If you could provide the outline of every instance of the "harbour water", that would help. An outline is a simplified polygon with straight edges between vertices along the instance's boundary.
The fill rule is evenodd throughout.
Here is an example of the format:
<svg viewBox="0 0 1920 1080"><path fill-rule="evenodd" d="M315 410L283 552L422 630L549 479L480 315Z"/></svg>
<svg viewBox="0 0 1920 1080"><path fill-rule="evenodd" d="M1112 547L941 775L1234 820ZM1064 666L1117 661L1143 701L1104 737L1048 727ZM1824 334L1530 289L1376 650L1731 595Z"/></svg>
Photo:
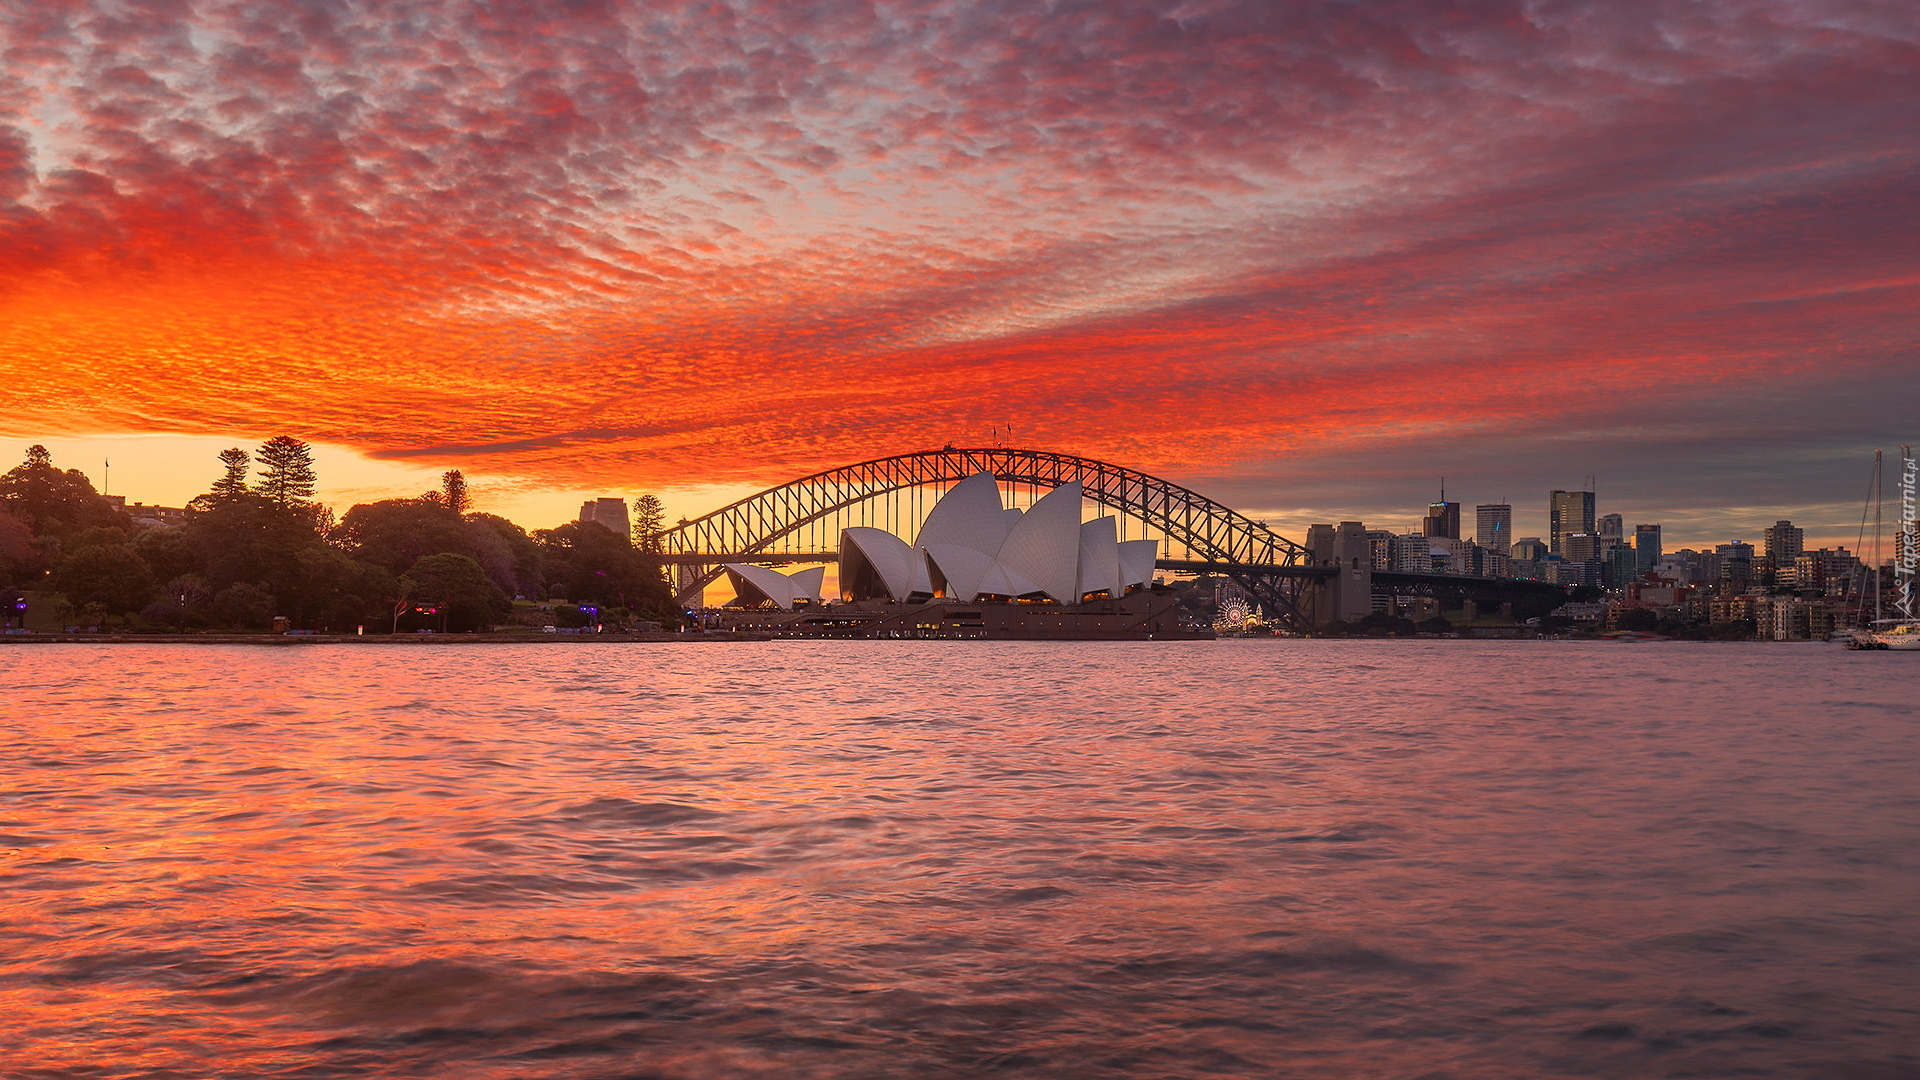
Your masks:
<svg viewBox="0 0 1920 1080"><path fill-rule="evenodd" d="M1916 1078L1920 1070L1920 662L1817 645L1225 641L1164 643L810 642L404 648L48 645L0 649L0 1069L7 1078L301 1077L600 1078L1691 1077Z"/></svg>

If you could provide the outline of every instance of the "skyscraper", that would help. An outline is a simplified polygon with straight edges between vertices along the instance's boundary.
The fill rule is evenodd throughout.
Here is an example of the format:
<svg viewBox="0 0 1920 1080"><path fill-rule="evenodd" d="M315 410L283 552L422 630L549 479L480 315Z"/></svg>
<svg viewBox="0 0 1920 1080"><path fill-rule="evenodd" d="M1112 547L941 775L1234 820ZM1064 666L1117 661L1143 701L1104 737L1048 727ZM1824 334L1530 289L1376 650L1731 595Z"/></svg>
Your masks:
<svg viewBox="0 0 1920 1080"><path fill-rule="evenodd" d="M1795 526L1788 520L1779 520L1765 531L1764 545L1766 558L1773 568L1778 569L1792 566L1795 559L1804 549L1804 529Z"/></svg>
<svg viewBox="0 0 1920 1080"><path fill-rule="evenodd" d="M1570 491L1555 489L1550 493L1549 522L1550 526L1549 537L1550 551L1555 554L1562 554L1562 540L1565 535L1573 533L1595 533L1595 494L1591 491Z"/></svg>
<svg viewBox="0 0 1920 1080"><path fill-rule="evenodd" d="M1455 539L1460 539L1460 503L1446 501L1443 493L1441 501L1429 504L1427 515L1425 519L1423 531L1425 536Z"/></svg>
<svg viewBox="0 0 1920 1080"><path fill-rule="evenodd" d="M1662 556L1662 532L1660 523L1652 524L1636 524L1634 531L1634 547L1636 554L1636 568L1643 573L1657 564Z"/></svg>
<svg viewBox="0 0 1920 1080"><path fill-rule="evenodd" d="M1619 514L1610 514L1598 518L1598 534L1603 542L1608 541L1618 542L1624 540L1624 523L1623 516Z"/></svg>
<svg viewBox="0 0 1920 1080"><path fill-rule="evenodd" d="M1510 554L1512 521L1512 509L1509 503L1481 504L1476 507L1476 541L1481 547L1505 555Z"/></svg>

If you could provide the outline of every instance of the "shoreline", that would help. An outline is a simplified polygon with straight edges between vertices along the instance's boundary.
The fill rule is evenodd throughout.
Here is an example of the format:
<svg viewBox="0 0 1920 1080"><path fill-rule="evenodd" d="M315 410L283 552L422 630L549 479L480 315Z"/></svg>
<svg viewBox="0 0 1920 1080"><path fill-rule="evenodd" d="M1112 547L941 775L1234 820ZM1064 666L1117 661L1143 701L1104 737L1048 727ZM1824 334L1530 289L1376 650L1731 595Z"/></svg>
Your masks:
<svg viewBox="0 0 1920 1080"><path fill-rule="evenodd" d="M0 646L18 644L182 644L291 646L329 644L430 645L476 644L545 644L684 643L773 640L773 635L745 633L713 634L642 633L563 634L493 633L457 634L391 634L387 635L236 633L214 634L183 634L108 632L86 633L0 633Z"/></svg>

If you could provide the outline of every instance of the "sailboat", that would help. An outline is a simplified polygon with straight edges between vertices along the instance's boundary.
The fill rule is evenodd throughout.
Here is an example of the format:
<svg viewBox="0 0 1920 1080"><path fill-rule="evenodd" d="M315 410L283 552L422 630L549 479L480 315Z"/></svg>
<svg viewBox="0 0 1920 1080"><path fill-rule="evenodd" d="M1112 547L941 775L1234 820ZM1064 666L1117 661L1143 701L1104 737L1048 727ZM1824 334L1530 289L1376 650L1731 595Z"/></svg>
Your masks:
<svg viewBox="0 0 1920 1080"><path fill-rule="evenodd" d="M1913 504L1910 491L1903 500L1903 517L1897 538L1894 564L1896 577L1902 580L1898 605L1904 617L1884 619L1879 569L1879 547L1882 519L1882 454L1876 450L1868 505L1873 517L1873 544L1866 572L1871 575L1875 617L1866 629L1852 630L1846 644L1849 649L1920 651L1920 617L1914 616L1915 590L1913 578L1917 539L1910 509ZM1901 444L1902 484L1911 484L1915 469L1911 445Z"/></svg>

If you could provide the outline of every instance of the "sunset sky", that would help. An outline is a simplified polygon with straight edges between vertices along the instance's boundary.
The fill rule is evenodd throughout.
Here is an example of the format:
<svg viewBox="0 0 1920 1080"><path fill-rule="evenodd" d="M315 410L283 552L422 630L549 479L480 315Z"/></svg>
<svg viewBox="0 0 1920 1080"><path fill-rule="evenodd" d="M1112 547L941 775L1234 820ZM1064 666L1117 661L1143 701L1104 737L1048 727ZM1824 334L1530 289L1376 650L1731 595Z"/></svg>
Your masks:
<svg viewBox="0 0 1920 1080"><path fill-rule="evenodd" d="M116 494L177 505L217 475L216 450L286 432L323 446L323 494L342 501L422 491L443 468L465 469L487 508L545 527L591 496L659 491L683 515L819 468L949 443L1018 445L1107 459L1180 482L1301 535L1310 520L1410 527L1445 477L1451 499L1514 502L1522 535L1545 530L1546 491L1597 477L1600 510L1666 524L1670 545L1750 539L1779 515L1851 544L1873 448L1920 440L1920 12L1912 1L1547 3L868 3L845 0L686 3L6 0L0 17L0 466L36 440L95 477L111 455Z"/></svg>

